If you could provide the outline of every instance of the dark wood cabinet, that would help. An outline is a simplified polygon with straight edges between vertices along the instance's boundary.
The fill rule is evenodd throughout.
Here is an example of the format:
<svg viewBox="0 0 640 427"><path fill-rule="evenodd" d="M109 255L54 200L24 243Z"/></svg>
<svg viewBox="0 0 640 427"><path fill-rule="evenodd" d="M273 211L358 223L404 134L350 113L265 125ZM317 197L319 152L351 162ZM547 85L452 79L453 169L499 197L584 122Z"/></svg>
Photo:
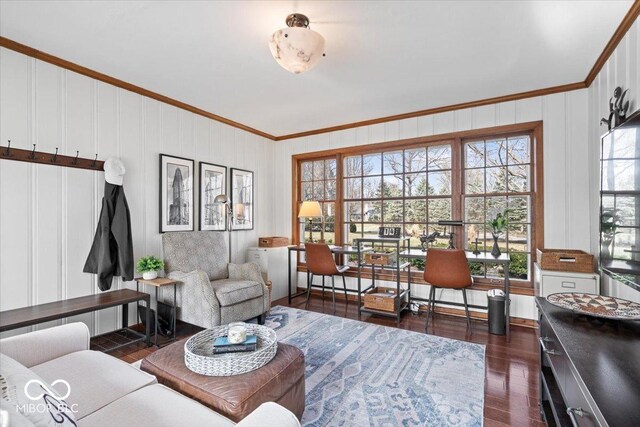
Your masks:
<svg viewBox="0 0 640 427"><path fill-rule="evenodd" d="M536 300L539 309L540 343L540 406L543 417L549 426L640 426L640 322L607 320L580 315L553 306L539 296Z"/></svg>

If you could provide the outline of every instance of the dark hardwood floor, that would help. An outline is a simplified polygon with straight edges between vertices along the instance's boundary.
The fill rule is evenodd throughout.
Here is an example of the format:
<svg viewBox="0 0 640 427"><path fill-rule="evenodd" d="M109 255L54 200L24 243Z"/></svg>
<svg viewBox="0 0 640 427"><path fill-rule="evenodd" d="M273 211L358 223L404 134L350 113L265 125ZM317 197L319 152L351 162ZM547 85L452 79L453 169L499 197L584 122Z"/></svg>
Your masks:
<svg viewBox="0 0 640 427"><path fill-rule="evenodd" d="M472 342L486 345L486 362L484 423L485 427L500 426L533 426L540 427L544 425L539 414L538 403L539 383L538 374L539 370L537 337L534 329L516 326L512 326L511 342L507 343L505 337L488 334L486 322L472 321L473 335L468 335L464 318L437 314L434 321L430 323L428 334ZM406 314L398 327L394 319L363 314L361 321L419 332L424 332L425 315ZM146 349L143 343L136 343L110 353L128 362L135 362L156 350L152 347ZM312 296L308 309L317 312L333 314L331 299ZM119 337L114 333L91 339L92 347L97 350L122 342L123 337ZM336 315L357 320L357 313L353 301L348 304L339 299L336 303ZM190 336L202 329L192 325L180 323L178 329L179 338ZM304 310L304 298L299 297L290 306ZM286 299L274 301L273 305L289 306Z"/></svg>

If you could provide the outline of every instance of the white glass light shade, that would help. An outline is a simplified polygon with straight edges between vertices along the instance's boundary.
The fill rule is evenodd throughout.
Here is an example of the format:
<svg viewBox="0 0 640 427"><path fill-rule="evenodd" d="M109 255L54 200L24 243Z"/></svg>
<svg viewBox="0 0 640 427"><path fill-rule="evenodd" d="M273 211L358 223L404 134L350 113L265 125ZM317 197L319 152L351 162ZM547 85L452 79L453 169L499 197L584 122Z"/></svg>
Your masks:
<svg viewBox="0 0 640 427"><path fill-rule="evenodd" d="M274 32L269 43L270 49L274 58L285 69L295 74L299 74L312 68L317 64L324 53L325 40L320 34L308 28L300 27L289 27Z"/></svg>

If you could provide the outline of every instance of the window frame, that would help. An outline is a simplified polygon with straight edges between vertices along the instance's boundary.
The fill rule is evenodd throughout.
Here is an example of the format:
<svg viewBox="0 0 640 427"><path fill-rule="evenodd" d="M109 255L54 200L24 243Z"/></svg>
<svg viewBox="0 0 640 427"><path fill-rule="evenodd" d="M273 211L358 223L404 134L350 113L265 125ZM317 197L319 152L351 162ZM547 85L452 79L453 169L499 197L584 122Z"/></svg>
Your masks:
<svg viewBox="0 0 640 427"><path fill-rule="evenodd" d="M342 244L345 222L343 213L344 197L343 185L344 181L343 173L344 157L356 155L362 155L408 149L419 147L428 147L447 143L451 143L451 209L453 219L464 219L464 176L464 155L463 150L465 142L482 139L501 138L517 135L529 134L531 142L530 160L531 166L530 186L531 200L531 240L532 268L536 250L544 247L544 224L543 153L543 121L537 121L507 125L407 139L327 150L292 155L292 244L299 244L300 229L297 216L298 208L301 198L301 165L303 161L336 159L335 237L335 244ZM533 271L531 271L530 280L512 279L511 284L515 293L533 295ZM503 278L479 278L475 278L474 288L484 290L503 286ZM464 233L457 233L455 237L455 247L464 247L465 239ZM424 283L421 273L412 272L411 283ZM304 264L299 264L299 270L306 271Z"/></svg>

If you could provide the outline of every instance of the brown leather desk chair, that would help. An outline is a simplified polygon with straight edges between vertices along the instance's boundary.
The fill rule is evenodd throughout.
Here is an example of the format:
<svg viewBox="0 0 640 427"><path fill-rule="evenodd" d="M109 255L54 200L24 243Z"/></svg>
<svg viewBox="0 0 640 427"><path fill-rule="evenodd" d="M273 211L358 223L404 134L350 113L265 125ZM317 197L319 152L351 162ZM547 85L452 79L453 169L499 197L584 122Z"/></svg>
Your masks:
<svg viewBox="0 0 640 427"><path fill-rule="evenodd" d="M473 283L468 262L464 251L459 249L440 249L430 248L427 252L426 260L424 270L424 280L431 285L429 304L425 329L428 328L429 318L432 315L435 308L435 291L437 288L458 289L462 290L464 305L467 321L469 331L472 332L466 294L466 288L470 287Z"/></svg>
<svg viewBox="0 0 640 427"><path fill-rule="evenodd" d="M344 273L350 268L347 266L337 266L332 253L328 245L320 243L305 243L307 271L307 298L305 304L305 309L307 308L311 290L311 285L313 281L313 276L318 275L323 277L322 293L324 298L324 276L331 276L332 284L333 310L335 314L335 284L334 275L342 275L343 287L346 302L348 302L345 278Z"/></svg>

